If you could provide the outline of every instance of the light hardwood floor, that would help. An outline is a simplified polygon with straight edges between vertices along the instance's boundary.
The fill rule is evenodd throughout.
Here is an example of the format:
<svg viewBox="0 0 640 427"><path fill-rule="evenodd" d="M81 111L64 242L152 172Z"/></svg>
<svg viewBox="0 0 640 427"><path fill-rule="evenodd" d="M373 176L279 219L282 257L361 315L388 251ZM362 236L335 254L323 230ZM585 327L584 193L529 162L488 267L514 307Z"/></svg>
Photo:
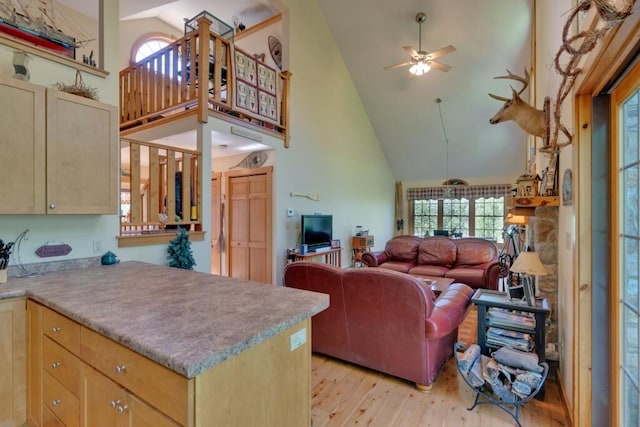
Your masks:
<svg viewBox="0 0 640 427"><path fill-rule="evenodd" d="M453 358L449 360L444 370L438 375L431 391L427 393L418 392L413 383L321 355L314 354L312 362L312 427L360 426L385 427L451 426L495 427L516 425L510 416L493 405L481 405L469 412L466 408L472 405L475 395L458 375ZM546 385L544 401L532 400L521 408L520 419L522 426L569 426L562 406L557 383L548 378Z"/></svg>

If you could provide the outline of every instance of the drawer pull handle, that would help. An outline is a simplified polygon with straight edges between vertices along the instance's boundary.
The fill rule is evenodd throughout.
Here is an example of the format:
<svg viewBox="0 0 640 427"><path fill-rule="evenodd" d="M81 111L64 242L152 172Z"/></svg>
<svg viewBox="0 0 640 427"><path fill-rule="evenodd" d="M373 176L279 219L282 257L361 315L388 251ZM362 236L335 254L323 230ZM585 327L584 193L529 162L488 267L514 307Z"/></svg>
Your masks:
<svg viewBox="0 0 640 427"><path fill-rule="evenodd" d="M126 366L124 365L116 365L115 370L119 373L124 373L126 370Z"/></svg>
<svg viewBox="0 0 640 427"><path fill-rule="evenodd" d="M54 369L58 368L63 364L60 362L53 362L51 366Z"/></svg>
<svg viewBox="0 0 640 427"><path fill-rule="evenodd" d="M59 327L52 327L52 331L53 333L57 333L61 331L63 329Z"/></svg>
<svg viewBox="0 0 640 427"><path fill-rule="evenodd" d="M113 408L119 407L117 406L122 402L119 400L113 400L110 402L110 406Z"/></svg>
<svg viewBox="0 0 640 427"><path fill-rule="evenodd" d="M120 405L119 407L118 405L116 409L119 414L121 414L127 411L128 409L128 405Z"/></svg>
<svg viewBox="0 0 640 427"><path fill-rule="evenodd" d="M56 407L60 405L62 403L61 400L53 400L52 402L52 406Z"/></svg>

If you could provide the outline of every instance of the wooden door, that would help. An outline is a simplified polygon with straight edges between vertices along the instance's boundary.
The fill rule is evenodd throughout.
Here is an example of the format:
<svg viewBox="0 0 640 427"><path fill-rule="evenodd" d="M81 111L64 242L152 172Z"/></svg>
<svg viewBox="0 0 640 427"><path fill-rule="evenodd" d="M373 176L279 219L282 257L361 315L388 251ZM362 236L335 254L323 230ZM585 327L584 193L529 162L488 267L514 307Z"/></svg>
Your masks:
<svg viewBox="0 0 640 427"><path fill-rule="evenodd" d="M50 89L47 93L47 214L118 214L119 191L117 182L119 169L118 158L118 116L116 107L78 96L68 94Z"/></svg>
<svg viewBox="0 0 640 427"><path fill-rule="evenodd" d="M132 395L128 394L127 402L128 406L126 413L128 421L127 427L176 427L179 425L156 410L146 404Z"/></svg>
<svg viewBox="0 0 640 427"><path fill-rule="evenodd" d="M228 173L228 189L227 193L229 226L229 247L228 256L229 276L267 283L271 283L272 266L271 243L271 200L272 196L271 183L272 167L246 171Z"/></svg>
<svg viewBox="0 0 640 427"><path fill-rule="evenodd" d="M211 180L211 274L222 274L222 251L224 243L224 234L220 234L223 230L222 218L221 181L221 174L216 172Z"/></svg>
<svg viewBox="0 0 640 427"><path fill-rule="evenodd" d="M0 200L0 214L8 213L23 214L45 214L45 88L13 79L0 79L0 139Z"/></svg>

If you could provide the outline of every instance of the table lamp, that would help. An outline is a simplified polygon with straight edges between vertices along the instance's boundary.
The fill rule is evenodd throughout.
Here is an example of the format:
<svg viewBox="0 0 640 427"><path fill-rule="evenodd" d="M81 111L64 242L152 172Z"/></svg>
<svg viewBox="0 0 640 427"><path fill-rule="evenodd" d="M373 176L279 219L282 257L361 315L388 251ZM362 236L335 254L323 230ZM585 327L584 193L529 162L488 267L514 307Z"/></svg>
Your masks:
<svg viewBox="0 0 640 427"><path fill-rule="evenodd" d="M535 294L532 276L544 275L548 274L547 271L536 253L531 251L521 252L511 267L510 270L515 273L524 274L522 284L525 301L530 305L535 305Z"/></svg>

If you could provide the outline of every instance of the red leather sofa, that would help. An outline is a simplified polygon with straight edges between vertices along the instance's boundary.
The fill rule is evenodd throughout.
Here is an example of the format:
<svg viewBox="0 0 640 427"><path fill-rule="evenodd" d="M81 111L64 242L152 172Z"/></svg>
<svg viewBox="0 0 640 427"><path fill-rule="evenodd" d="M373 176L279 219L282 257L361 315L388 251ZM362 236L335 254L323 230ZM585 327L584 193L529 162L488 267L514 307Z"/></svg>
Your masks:
<svg viewBox="0 0 640 427"><path fill-rule="evenodd" d="M420 390L429 389L436 376L452 353L459 326L469 310L473 289L463 284L453 284L436 299L430 287L417 277L383 269L344 269L321 263L304 261L287 264L284 273L284 286L330 294L330 307L312 317L312 350L414 382Z"/></svg>
<svg viewBox="0 0 640 427"><path fill-rule="evenodd" d="M495 244L489 240L478 238L458 238L454 239L443 236L435 236L422 238L414 236L404 235L393 238L386 243L384 251L376 252L366 252L362 254L362 263L370 267L377 267L420 276L447 277L475 288L484 288L497 290L500 273L499 253Z"/></svg>

